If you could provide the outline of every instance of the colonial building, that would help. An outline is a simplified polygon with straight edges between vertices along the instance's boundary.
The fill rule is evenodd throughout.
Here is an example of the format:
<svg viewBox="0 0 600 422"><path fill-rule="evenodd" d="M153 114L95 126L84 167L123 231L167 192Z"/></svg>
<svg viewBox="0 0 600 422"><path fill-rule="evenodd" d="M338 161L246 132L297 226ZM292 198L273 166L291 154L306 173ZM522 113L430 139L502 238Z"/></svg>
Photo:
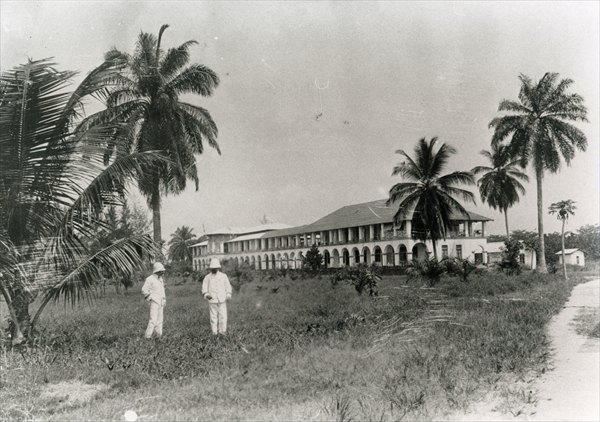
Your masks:
<svg viewBox="0 0 600 422"><path fill-rule="evenodd" d="M386 199L343 207L308 225L293 227L270 224L247 229L224 228L207 235L208 240L192 246L193 252L194 270L202 270L207 268L211 258L232 259L239 263L245 262L257 269L290 268L300 268L305 253L313 244L318 246L326 267L352 266L363 263L385 266L404 266L412 260L422 260L432 253L432 241L414 240L410 215L399 224L394 224L393 218L398 208L386 205ZM486 222L491 219L469 211L466 215L455 214L451 215L452 227L445 240L441 239L436 244L438 258L453 257L468 259L476 263L487 263Z"/></svg>

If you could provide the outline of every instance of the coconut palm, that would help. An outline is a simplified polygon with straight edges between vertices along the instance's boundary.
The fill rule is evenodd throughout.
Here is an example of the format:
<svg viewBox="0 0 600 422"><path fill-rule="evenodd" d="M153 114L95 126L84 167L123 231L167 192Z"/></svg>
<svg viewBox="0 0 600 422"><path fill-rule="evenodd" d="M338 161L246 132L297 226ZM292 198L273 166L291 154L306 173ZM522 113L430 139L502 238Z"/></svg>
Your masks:
<svg viewBox="0 0 600 422"><path fill-rule="evenodd" d="M197 190L199 182L194 154L201 154L204 150L203 141L221 153L216 140L218 132L216 124L206 109L180 100L180 96L188 94L198 94L202 96L210 96L219 83L218 75L207 67L199 64L189 64L189 48L198 43L192 40L164 51L161 45L162 35L169 25L162 25L157 37L148 33L140 33L133 55L111 49L105 57L123 65L125 70L113 80L119 87L106 95L107 109L88 118L87 122L92 125L100 121L117 121L127 123L128 144L123 147L112 146L107 152L107 157L112 155L121 156L138 151L161 150L170 158L170 162L142 174L138 181L139 188L146 198L153 212L153 223L154 241L162 243L161 228L161 194L177 194L186 189L186 180L192 180Z"/></svg>
<svg viewBox="0 0 600 422"><path fill-rule="evenodd" d="M565 252L565 224L568 219L570 215L574 215L575 208L575 201L568 199L570 200L564 200L551 204L548 210L550 214L556 214L558 220L562 221L561 242L562 257L563 271L563 275L566 281L568 279L566 267Z"/></svg>
<svg viewBox="0 0 600 422"><path fill-rule="evenodd" d="M186 226L182 226L177 228L174 233L171 234L171 239L169 242L169 257L175 261L183 261L187 263L192 262L192 251L190 247L196 240L196 235L192 233L193 229Z"/></svg>
<svg viewBox="0 0 600 422"><path fill-rule="evenodd" d="M514 113L500 117L494 118L489 125L494 131L492 143L497 144L507 139L508 153L514 158L518 158L522 167L526 167L531 162L536 175L538 231L540 248L538 257L538 271L547 272L545 257L542 183L544 171L555 173L559 171L562 158L568 165L573 158L576 150L586 151L587 140L583 132L569 122L587 121L587 110L580 95L566 92L574 81L570 79L558 80L558 73L546 73L536 84L526 75L520 75L521 87L518 101L502 100L498 110Z"/></svg>
<svg viewBox="0 0 600 422"><path fill-rule="evenodd" d="M0 291L8 306L13 326L13 342L20 342L30 329L29 304L41 292L42 302L36 314L35 321L49 300L61 298L75 302L92 289L102 274L129 275L142 263L142 252L154 253L153 242L147 237L133 237L117 241L93 253L86 247L102 225L101 215L107 205L120 204L127 178L134 178L146 168L153 168L158 154L151 152L134 154L113 160L108 167L104 165L103 154L108 140L118 141L116 125L101 125L82 130L75 130L77 120L83 113L83 100L105 88L107 79L114 75L114 63L106 62L90 73L72 93L65 91L75 73L56 70L50 60L32 61L3 73L0 79L0 208Z"/></svg>
<svg viewBox="0 0 600 422"><path fill-rule="evenodd" d="M491 167L487 166L476 166L471 170L474 175L483 174L477 183L479 188L481 199L494 209L498 209L504 213L507 238L510 238L507 210L515 204L519 202L519 194L525 195L525 189L519 181L529 181L528 175L518 169L518 160L511 160L504 145L496 144L492 146L492 151L483 150L479 153L489 160Z"/></svg>
<svg viewBox="0 0 600 422"><path fill-rule="evenodd" d="M414 150L414 159L403 150L395 151L403 157L404 161L394 167L392 175L400 175L405 181L395 184L389 191L388 205L398 202L398 210L394 217L395 222L399 222L412 212L412 236L418 239L431 239L435 258L437 259L436 241L445 237L451 226L450 217L454 211L468 216L467 212L459 200L469 201L475 203L473 193L456 186L460 184L475 185L474 177L470 172L458 171L441 176L450 156L457 152L454 148L444 143L435 151L438 137L434 137L428 143L425 138L419 140Z"/></svg>

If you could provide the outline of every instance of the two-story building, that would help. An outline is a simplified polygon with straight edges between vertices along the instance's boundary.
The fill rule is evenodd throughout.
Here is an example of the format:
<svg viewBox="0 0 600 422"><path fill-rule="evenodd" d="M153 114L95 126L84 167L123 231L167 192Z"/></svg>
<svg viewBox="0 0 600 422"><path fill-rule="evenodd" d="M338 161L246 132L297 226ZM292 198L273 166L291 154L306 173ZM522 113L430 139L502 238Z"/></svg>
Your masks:
<svg viewBox="0 0 600 422"><path fill-rule="evenodd" d="M313 244L318 246L324 257L324 266L335 268L363 263L385 266L404 266L412 260L422 260L433 252L431 240L415 240L411 222L412 216L408 215L398 224L394 224L394 216L397 210L394 206L387 206L384 200L345 206L310 224L296 227L278 227L267 225L244 230L240 229L220 230L209 234L207 241L194 245L194 270L206 269L211 258L232 259L239 263L245 262L257 269L290 268L300 268L305 253ZM447 236L436 243L437 255L440 259L451 256L470 260L476 263L487 263L485 224L491 219L472 212L465 215L451 214L452 227Z"/></svg>

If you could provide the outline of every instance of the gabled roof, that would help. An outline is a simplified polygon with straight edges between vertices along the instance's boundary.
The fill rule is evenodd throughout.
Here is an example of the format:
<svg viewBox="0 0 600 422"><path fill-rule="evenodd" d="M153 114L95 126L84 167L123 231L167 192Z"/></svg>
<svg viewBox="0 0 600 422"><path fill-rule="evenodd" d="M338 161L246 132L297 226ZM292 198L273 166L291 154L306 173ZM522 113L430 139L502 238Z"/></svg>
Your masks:
<svg viewBox="0 0 600 422"><path fill-rule="evenodd" d="M189 247L197 247L206 246L208 245L208 241L204 241L194 244L193 244Z"/></svg>
<svg viewBox="0 0 600 422"><path fill-rule="evenodd" d="M262 238L267 232L262 232L258 233L255 233L239 236L225 242L226 243L236 242L240 241L253 240Z"/></svg>
<svg viewBox="0 0 600 422"><path fill-rule="evenodd" d="M578 248L571 248L569 249L565 249L564 251L566 255L568 255L578 251L580 251L580 249ZM562 255L562 251L558 251L560 252L556 252L556 255Z"/></svg>
<svg viewBox="0 0 600 422"><path fill-rule="evenodd" d="M380 200L345 206L333 212L310 224L284 230L279 230L265 234L265 238L293 235L304 233L308 233L374 224L388 223L392 223L394 215L397 211L397 207L393 203L390 207L386 205L387 199ZM467 215L454 212L450 215L450 220L492 221L491 219L467 210ZM412 218L412 213L408 213L404 220L408 220Z"/></svg>

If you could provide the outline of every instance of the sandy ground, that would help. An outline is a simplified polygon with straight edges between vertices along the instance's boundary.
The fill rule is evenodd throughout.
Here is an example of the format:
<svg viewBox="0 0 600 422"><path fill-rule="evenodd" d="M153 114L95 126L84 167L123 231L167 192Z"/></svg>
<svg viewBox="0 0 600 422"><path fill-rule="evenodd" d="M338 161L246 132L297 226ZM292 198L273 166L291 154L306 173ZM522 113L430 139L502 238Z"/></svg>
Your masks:
<svg viewBox="0 0 600 422"><path fill-rule="evenodd" d="M600 421L600 340L581 336L575 332L574 318L584 309L600 308L600 280L594 280L575 287L569 300L561 312L553 318L547 330L553 344L552 369L532 384L531 390L536 392L537 405L517 414L505 414L499 411L499 400L493 400L476 404L468 414L450 418L451 420L472 421L511 421L520 420L543 421Z"/></svg>

